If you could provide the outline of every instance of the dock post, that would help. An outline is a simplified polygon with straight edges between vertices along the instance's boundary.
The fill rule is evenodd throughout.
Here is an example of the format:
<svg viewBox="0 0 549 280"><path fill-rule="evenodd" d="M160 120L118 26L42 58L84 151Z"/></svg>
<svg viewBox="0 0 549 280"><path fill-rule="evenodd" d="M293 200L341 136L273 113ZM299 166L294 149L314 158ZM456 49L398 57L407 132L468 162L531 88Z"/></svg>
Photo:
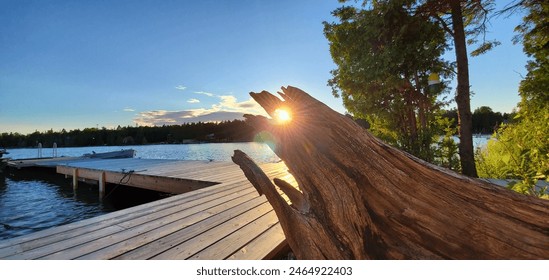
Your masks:
<svg viewBox="0 0 549 280"><path fill-rule="evenodd" d="M38 157L37 155L38 158L42 158L42 143L38 143L37 149L38 153Z"/></svg>
<svg viewBox="0 0 549 280"><path fill-rule="evenodd" d="M99 178L98 182L99 188L99 200L102 201L105 195L105 187L106 183L105 176L105 172L101 172Z"/></svg>
<svg viewBox="0 0 549 280"><path fill-rule="evenodd" d="M73 190L76 190L78 186L78 168L74 168L73 171Z"/></svg>

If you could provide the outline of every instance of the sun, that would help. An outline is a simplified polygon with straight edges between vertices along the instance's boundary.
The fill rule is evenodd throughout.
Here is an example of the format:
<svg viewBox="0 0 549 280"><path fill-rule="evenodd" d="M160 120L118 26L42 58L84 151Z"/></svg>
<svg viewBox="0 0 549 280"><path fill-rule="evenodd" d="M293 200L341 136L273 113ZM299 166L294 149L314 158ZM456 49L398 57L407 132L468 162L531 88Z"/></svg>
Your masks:
<svg viewBox="0 0 549 280"><path fill-rule="evenodd" d="M291 122L292 117L289 110L285 108L279 108L274 111L274 117L278 123L284 124L289 122L290 120Z"/></svg>

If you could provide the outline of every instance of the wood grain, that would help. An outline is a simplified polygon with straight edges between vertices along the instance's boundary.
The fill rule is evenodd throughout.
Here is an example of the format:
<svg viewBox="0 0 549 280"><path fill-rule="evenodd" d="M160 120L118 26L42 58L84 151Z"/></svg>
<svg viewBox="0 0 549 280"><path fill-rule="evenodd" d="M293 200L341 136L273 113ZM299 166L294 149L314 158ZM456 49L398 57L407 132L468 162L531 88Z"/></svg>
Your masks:
<svg viewBox="0 0 549 280"><path fill-rule="evenodd" d="M283 125L261 116L246 116L249 123L270 133L276 142L275 153L283 160L298 184L292 191L287 184L282 188L295 203L291 205L281 198L273 183L251 159L241 152L235 152L233 159L241 168L260 194L264 194L275 210L290 247L299 259L549 259L549 201L519 194L484 181L470 178L430 164L385 144L350 119L334 111L296 87L281 88L283 101L266 92L250 94L267 112L273 112L277 105L292 109L292 121Z"/></svg>

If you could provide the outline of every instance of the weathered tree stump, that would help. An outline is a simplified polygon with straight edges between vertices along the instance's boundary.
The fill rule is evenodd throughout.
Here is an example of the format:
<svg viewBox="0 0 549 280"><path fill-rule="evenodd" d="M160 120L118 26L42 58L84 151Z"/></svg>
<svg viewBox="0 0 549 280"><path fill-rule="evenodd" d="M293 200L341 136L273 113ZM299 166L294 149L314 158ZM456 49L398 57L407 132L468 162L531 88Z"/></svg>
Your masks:
<svg viewBox="0 0 549 280"><path fill-rule="evenodd" d="M245 116L254 125L271 133L276 143L275 153L283 160L298 183L298 189L279 179L273 181L292 200L289 205L280 195L275 186L255 163L240 151L236 151L232 161L238 164L261 195L265 194L278 216L290 247L299 259L549 259L549 201L519 194L477 179L472 179L425 162L380 141L350 119L336 112L296 87L282 88L281 100L267 92L250 94L272 117L278 107L291 110L292 121L284 123L258 116Z"/></svg>

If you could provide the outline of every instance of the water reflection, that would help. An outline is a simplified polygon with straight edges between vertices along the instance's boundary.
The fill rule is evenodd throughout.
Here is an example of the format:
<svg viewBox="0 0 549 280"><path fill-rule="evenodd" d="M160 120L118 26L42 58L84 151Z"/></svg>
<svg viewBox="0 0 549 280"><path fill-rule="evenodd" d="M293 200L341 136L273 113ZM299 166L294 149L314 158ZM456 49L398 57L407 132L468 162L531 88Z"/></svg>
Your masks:
<svg viewBox="0 0 549 280"><path fill-rule="evenodd" d="M0 176L0 239L11 238L48 228L73 222L113 211L113 207L108 203L100 203L98 198L97 189L84 184L75 194L69 180L65 180L62 176L50 173L34 171L33 173L27 172L14 172Z"/></svg>

